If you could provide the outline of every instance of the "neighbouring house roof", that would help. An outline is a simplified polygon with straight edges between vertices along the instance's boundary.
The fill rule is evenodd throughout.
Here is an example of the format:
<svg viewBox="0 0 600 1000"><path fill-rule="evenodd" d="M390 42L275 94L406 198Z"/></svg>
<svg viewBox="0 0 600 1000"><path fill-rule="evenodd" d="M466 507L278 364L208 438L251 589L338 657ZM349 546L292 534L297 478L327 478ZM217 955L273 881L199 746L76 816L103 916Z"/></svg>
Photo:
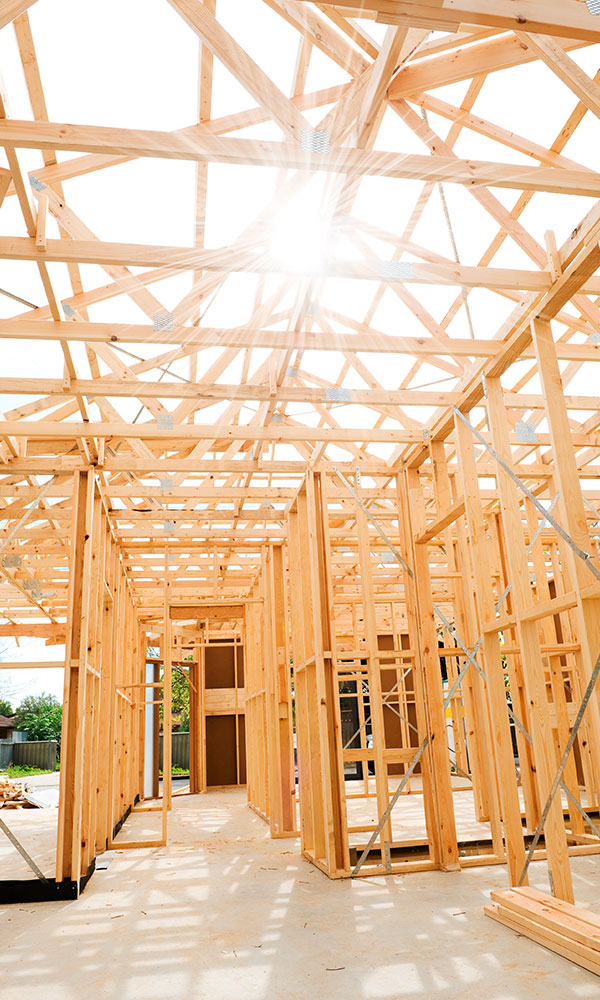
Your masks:
<svg viewBox="0 0 600 1000"><path fill-rule="evenodd" d="M0 728L10 728L15 729L15 724L13 719L0 715Z"/></svg>

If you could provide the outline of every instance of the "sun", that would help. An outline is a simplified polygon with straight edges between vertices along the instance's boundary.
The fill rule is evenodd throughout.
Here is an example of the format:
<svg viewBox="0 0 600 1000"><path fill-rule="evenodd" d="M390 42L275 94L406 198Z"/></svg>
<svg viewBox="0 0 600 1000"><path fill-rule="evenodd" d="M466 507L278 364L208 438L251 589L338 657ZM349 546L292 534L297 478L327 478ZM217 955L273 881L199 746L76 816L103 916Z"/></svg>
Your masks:
<svg viewBox="0 0 600 1000"><path fill-rule="evenodd" d="M324 217L319 204L304 198L297 198L282 207L275 217L268 246L269 254L275 264L279 265L285 271L314 274L322 271L329 255L330 229L328 222Z"/></svg>

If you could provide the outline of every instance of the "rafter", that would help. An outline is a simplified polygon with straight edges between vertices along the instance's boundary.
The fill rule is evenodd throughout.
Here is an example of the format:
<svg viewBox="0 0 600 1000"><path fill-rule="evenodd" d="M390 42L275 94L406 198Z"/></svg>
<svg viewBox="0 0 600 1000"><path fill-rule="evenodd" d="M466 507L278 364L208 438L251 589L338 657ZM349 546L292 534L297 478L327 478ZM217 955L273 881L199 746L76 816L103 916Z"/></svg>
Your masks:
<svg viewBox="0 0 600 1000"><path fill-rule="evenodd" d="M216 0L169 0L174 20L199 48L197 104L189 127L165 130L72 124L69 106L47 108L40 67L49 65L44 38L33 41L37 23L33 3L0 3L0 27L13 20L35 120L0 120L0 139L10 170L0 169L0 212L19 204L27 235L3 228L0 256L15 275L39 267L49 302L0 319L0 338L25 351L40 343L51 358L65 351L73 360L68 372L0 374L0 395L13 400L0 425L0 504L7 533L20 516L33 476L94 467L139 602L159 604L157 582L163 567L130 562L168 546L178 553L172 577L183 589L194 585L189 559L195 550L207 562L199 585L212 594L242 571L240 553L252 556L243 588L257 577L261 545L280 534L281 511L306 471L374 477L362 492L392 522L391 476L405 463L424 475L445 446L453 488L457 482L454 405L487 434L481 374L505 378L510 447L536 489L546 489L551 451L530 328L533 317L552 321L577 469L593 480L598 477L600 410L592 391L600 328L597 206L582 219L581 197L600 198L600 174L571 141L584 119L591 129L600 107L599 79L584 74L575 60L600 34L584 3L525 0L516 14L512 2L369 0L334 4L287 0L253 0L293 53L289 77L276 79L246 38L244 23L225 22ZM120 191L120 167L141 178L148 158L164 180L146 207L180 204L172 160L193 165L192 204L180 238L158 235L156 243L113 240L110 213L86 212L86 200L97 187L100 209L107 190ZM488 79L540 63L551 70L574 110L549 141L535 126L512 128L509 107L489 111ZM281 212L309 191L330 248L321 261L294 265L273 258L270 233ZM47 495L62 504L19 532L18 547L41 580L64 564L70 499L52 488ZM220 177L244 188L254 212L219 239L226 215ZM333 538L344 544L355 527L347 497L331 484ZM573 234L560 247L545 239L533 213L541 199L560 218L546 227ZM12 622L39 612L23 591L4 582ZM437 185L459 186L447 195L461 263L454 259ZM424 493L429 525L451 530L434 503L436 483ZM335 559L345 587L355 581L357 558ZM437 96L440 87L464 82L462 101ZM248 97L225 96L223 68ZM40 167L25 173L23 150L38 151ZM480 141L493 141L497 159L481 160ZM376 578L398 584L396 569L379 567ZM537 435L533 444L519 441L519 423ZM492 486L481 493L491 512L498 499ZM65 595L60 588L47 607L64 610ZM475 467L489 478L491 465L482 454ZM472 331L465 327L465 303L474 315ZM109 280L94 277L93 267L105 269ZM324 152L307 151L321 140Z"/></svg>

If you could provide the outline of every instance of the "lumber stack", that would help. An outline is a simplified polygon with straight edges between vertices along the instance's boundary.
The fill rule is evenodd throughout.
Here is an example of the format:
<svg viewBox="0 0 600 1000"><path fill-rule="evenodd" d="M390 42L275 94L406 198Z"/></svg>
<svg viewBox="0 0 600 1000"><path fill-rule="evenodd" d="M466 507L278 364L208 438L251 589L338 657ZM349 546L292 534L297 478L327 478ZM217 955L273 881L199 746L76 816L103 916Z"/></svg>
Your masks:
<svg viewBox="0 0 600 1000"><path fill-rule="evenodd" d="M484 907L485 914L517 932L526 936L547 948L594 973L600 976L600 916L529 887L524 887L491 892L491 898L494 905Z"/></svg>
<svg viewBox="0 0 600 1000"><path fill-rule="evenodd" d="M29 789L22 783L6 777L0 777L0 809L5 808L29 807L29 804L23 794Z"/></svg>

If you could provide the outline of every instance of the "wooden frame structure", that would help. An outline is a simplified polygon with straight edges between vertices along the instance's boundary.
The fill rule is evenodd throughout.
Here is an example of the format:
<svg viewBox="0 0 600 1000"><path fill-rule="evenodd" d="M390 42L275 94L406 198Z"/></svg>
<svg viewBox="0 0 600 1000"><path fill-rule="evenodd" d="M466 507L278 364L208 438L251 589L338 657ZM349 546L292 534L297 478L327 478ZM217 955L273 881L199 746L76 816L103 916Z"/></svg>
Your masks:
<svg viewBox="0 0 600 1000"><path fill-rule="evenodd" d="M294 730L288 621L288 601L285 570L285 555L282 544L263 547L261 571L252 589L253 598L245 606L246 733L248 772L248 800L251 807L269 823L270 834L273 838L296 837L298 833L296 806L296 785L294 759Z"/></svg>
<svg viewBox="0 0 600 1000"><path fill-rule="evenodd" d="M600 119L599 18L583 0L343 0L247 0L296 60L286 84L246 22L228 26L216 0L165 0L165 26L198 45L198 116L174 131L70 123L69 107L47 108L36 48L42 46L43 5L31 0L0 0L0 44L10 34L31 108L18 118L0 96L0 263L0 353L18 360L0 372L0 636L65 643L65 706L56 881L79 887L131 808L162 809L161 843L166 842L170 789L170 675L189 653L192 729L191 791L207 789L205 735L209 696L203 679L211 641L244 648L246 736L240 737L241 695L236 673L231 711L235 718L238 777L242 742L248 751L248 800L276 836L301 835L304 854L331 877L505 863L511 887L525 886L530 859L547 857L552 894L573 904L569 855L600 852L600 489L600 406L594 377L600 357L600 178L591 155ZM168 192L176 193L174 166L193 170L192 243L117 242L75 210L80 182L90 190L128 164L149 204L143 178L147 161L160 165ZM144 804L144 718L161 701L165 711L165 785L161 805ZM221 176L237 177L250 203L273 182L265 202L234 240L218 189ZM272 234L295 205L285 240L297 252L307 203L317 208L306 260L279 253ZM216 62L246 91L250 106L218 116ZM424 826L419 836L401 835L398 818L418 797ZM518 130L498 96L499 79L531 118ZM460 795L468 795L482 837L465 839ZM29 374L27 358L37 344L50 360L44 378ZM158 656L149 681L148 642L159 643ZM297 819L294 736L297 740L299 823Z"/></svg>

